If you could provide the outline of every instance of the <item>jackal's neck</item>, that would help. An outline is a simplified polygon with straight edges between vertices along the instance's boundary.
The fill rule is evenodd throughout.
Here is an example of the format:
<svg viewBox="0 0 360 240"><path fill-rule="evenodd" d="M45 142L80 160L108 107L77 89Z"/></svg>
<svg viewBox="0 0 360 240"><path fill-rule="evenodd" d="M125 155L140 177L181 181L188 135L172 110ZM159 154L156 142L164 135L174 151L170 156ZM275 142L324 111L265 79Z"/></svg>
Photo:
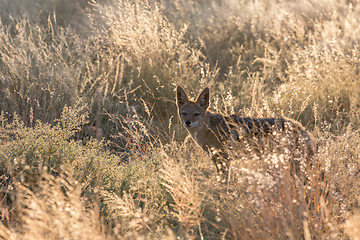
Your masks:
<svg viewBox="0 0 360 240"><path fill-rule="evenodd" d="M219 139L215 134L213 130L209 127L209 118L211 118L212 114L211 112L207 112L205 116L204 122L197 127L193 129L188 129L188 130L192 137L197 143L199 145L206 151L207 151L212 148L220 148L222 144L220 143Z"/></svg>
<svg viewBox="0 0 360 240"><path fill-rule="evenodd" d="M187 129L193 138L198 142L198 139L202 137L205 133L209 131L209 128L204 124L206 122L202 122L204 123L199 124L200 125L196 127L191 129Z"/></svg>

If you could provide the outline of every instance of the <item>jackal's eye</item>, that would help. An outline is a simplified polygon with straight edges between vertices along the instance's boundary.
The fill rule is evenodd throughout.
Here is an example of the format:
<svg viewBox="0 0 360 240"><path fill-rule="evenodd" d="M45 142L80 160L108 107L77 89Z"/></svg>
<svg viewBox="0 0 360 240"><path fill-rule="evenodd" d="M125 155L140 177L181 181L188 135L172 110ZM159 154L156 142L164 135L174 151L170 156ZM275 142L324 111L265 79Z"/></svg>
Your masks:
<svg viewBox="0 0 360 240"><path fill-rule="evenodd" d="M186 116L188 114L186 112L182 112L181 114L182 116Z"/></svg>
<svg viewBox="0 0 360 240"><path fill-rule="evenodd" d="M200 116L200 113L194 113L194 115L195 117Z"/></svg>

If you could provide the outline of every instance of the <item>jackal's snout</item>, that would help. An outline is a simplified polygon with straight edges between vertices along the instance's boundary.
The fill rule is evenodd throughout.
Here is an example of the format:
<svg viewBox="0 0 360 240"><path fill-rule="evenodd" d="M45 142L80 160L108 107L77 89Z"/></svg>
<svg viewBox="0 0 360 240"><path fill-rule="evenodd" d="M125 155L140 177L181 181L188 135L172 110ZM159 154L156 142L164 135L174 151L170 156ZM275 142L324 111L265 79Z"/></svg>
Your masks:
<svg viewBox="0 0 360 240"><path fill-rule="evenodd" d="M186 120L184 120L182 121L185 127L189 129L192 128L197 127L198 125L198 121Z"/></svg>

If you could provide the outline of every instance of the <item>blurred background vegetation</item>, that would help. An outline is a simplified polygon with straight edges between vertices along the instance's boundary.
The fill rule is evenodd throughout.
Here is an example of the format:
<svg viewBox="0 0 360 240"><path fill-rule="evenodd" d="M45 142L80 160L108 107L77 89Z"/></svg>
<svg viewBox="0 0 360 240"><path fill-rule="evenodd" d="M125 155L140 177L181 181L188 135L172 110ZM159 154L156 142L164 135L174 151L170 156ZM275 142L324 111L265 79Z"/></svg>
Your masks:
<svg viewBox="0 0 360 240"><path fill-rule="evenodd" d="M239 239L308 239L309 234L314 238L336 239L356 236L360 228L359 212L359 180L360 74L359 70L360 4L357 0L316 1L240 0L91 0L0 0L0 102L1 122L0 131L1 219L3 223L0 236L6 239L33 238L51 239L68 238L107 238L130 239L146 238ZM285 116L299 121L316 136L321 144L317 161L327 177L324 181L314 180L306 188L314 203L301 197L299 186L293 188L294 193L277 198L267 192L262 195L244 183L233 187L234 196L215 181L215 174L208 157L192 144L178 121L174 97L176 85L182 85L194 97L204 87L209 86L211 90L211 108L226 114L238 112L251 117ZM286 210L282 211L272 204L259 207L256 199L267 198L282 205ZM308 204L306 213L297 218L296 201ZM278 225L269 220L278 219ZM58 201L45 203L58 197Z"/></svg>

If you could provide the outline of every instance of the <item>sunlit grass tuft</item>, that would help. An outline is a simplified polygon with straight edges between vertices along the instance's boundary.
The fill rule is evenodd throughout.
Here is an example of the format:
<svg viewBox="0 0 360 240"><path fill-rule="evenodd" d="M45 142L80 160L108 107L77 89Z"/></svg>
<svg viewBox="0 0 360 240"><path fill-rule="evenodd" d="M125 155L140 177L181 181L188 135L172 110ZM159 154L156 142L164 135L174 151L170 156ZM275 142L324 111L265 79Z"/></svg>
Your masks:
<svg viewBox="0 0 360 240"><path fill-rule="evenodd" d="M360 137L359 38L360 4L356 1L276 1L272 0L170 1L106 0L88 1L0 0L0 236L5 239L292 239L357 239L359 220ZM206 85L211 88L211 108L226 114L238 112L248 117L272 117L282 115L299 121L318 139L318 151L310 161L304 156L291 154L291 141L276 148L269 145L261 154L243 146L234 147L229 154L233 159L229 185L217 182L215 168L209 157L188 137L177 116L174 91L176 85L182 85L193 95ZM295 178L291 164L295 161L300 162L301 172Z"/></svg>

